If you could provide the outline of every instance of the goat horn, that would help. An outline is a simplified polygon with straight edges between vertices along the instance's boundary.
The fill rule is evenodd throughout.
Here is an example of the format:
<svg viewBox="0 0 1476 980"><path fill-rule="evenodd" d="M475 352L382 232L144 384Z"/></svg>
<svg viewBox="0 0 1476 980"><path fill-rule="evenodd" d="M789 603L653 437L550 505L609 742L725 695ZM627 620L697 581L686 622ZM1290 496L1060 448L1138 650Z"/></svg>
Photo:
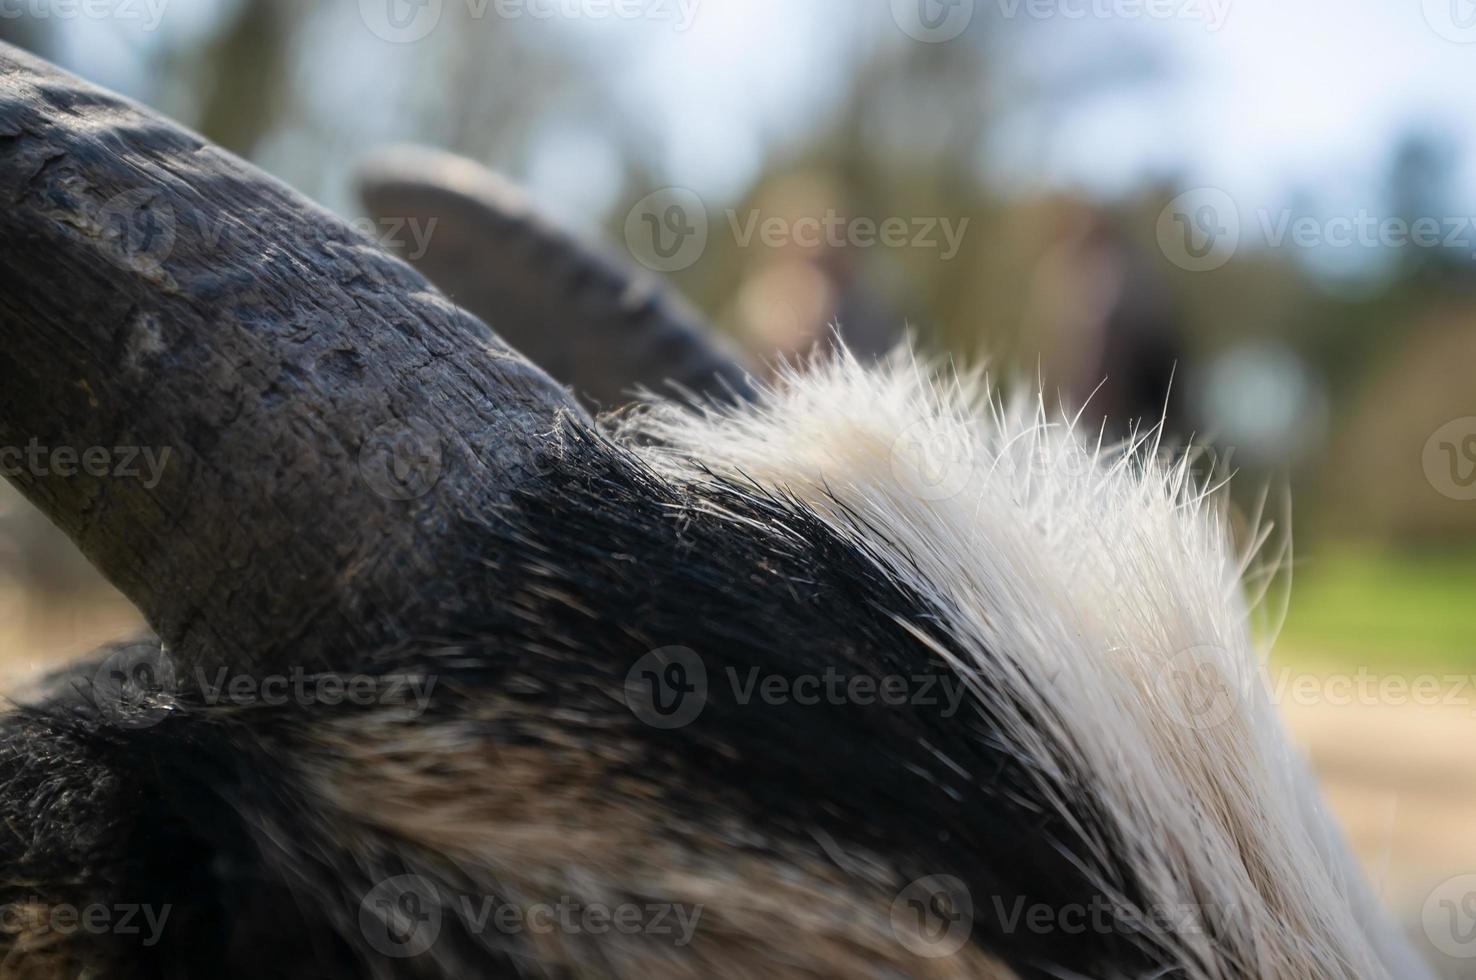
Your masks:
<svg viewBox="0 0 1476 980"><path fill-rule="evenodd" d="M570 236L536 211L516 187L476 163L448 153L416 147L398 147L382 151L363 164L359 177L360 194L371 214L382 221L406 222L419 236L409 257L415 266L459 304L490 322L511 344L593 404L613 407L628 400L632 389L670 383L695 394L727 400L751 396L747 372L738 359L683 301L672 295L657 278L637 272ZM409 236L395 236L408 246Z"/></svg>
<svg viewBox="0 0 1476 980"><path fill-rule="evenodd" d="M272 178L157 115L0 43L0 244L5 280L0 295L0 462L9 476L140 609L169 647L182 657L250 665L323 662L337 648L392 641L410 630L434 628L422 588L467 510L495 514L517 484L536 474L563 419L588 420L566 391L433 289L418 273Z"/></svg>

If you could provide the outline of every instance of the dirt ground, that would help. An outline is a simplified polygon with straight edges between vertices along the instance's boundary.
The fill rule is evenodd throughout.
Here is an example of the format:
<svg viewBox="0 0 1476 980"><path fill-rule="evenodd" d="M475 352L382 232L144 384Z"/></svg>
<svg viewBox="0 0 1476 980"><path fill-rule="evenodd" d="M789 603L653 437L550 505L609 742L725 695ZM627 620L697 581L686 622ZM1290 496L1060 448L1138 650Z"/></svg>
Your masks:
<svg viewBox="0 0 1476 980"><path fill-rule="evenodd" d="M122 597L111 593L100 596L91 593L73 598L32 599L25 593L0 589L0 694L6 694L25 686L26 682L72 659L83 655L105 642L127 636L143 629L141 618Z"/></svg>
<svg viewBox="0 0 1476 980"><path fill-rule="evenodd" d="M1432 907L1438 924L1442 898L1456 901L1443 914L1458 916L1455 930L1476 936L1476 880L1452 884L1452 879L1476 873L1476 691L1472 690L1469 704L1439 706L1347 704L1290 705L1283 709L1291 734L1309 753L1327 797L1380 896L1447 980L1476 980L1476 939L1467 957L1443 954L1431 941L1427 919ZM41 612L22 598L0 598L0 692L14 691L39 674L106 641L141 628L135 613L121 598L89 599L72 604L51 600ZM1436 943L1453 928L1436 926Z"/></svg>
<svg viewBox="0 0 1476 980"><path fill-rule="evenodd" d="M1476 925L1472 910L1475 881L1451 881L1476 871L1476 706L1326 704L1283 709L1293 737L1308 750L1330 806L1336 812L1373 885L1443 977L1453 980L1476 979L1476 950L1461 942ZM1435 944L1456 939L1457 956L1440 951ZM1454 901L1456 906L1442 908L1443 901Z"/></svg>

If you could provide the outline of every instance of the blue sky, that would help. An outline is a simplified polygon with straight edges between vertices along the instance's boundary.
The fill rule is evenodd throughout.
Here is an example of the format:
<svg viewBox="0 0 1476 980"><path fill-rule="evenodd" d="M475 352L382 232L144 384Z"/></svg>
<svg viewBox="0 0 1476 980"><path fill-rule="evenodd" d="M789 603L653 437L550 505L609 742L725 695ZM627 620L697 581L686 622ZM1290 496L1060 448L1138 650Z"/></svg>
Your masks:
<svg viewBox="0 0 1476 980"><path fill-rule="evenodd" d="M1313 189L1327 208L1380 207L1375 192L1395 140L1417 127L1447 132L1465 152L1456 206L1476 213L1476 42L1476 28L1463 33L1459 14L1476 12L1474 0L976 0L967 33L947 44L977 44L1007 65L1008 77L1038 93L1107 63L1158 67L1090 84L1067 102L1019 104L1001 118L989 150L994 180L1023 190L1068 186L1110 197L1156 175L1175 175L1188 184L1222 187L1247 208L1286 206L1295 188ZM858 43L916 43L899 30L895 10L913 0L646 0L652 3L693 3L691 26L681 30L675 18L555 17L531 26L587 64L590 85L614 97L631 124L650 134L668 179L720 199L738 192L759 166L764 145L803 131L825 117ZM152 40L127 23L76 20L63 23L64 60L99 81L137 93L147 88L133 55ZM552 192L581 178L561 162L599 152L577 133L551 129L534 178ZM172 0L165 10L162 30L184 38L199 33L226 3ZM335 29L336 59L382 58L386 65L406 53L363 32ZM585 187L583 197L593 204L607 189ZM1174 16L1146 16L1146 5ZM453 5L475 0L422 0Z"/></svg>
<svg viewBox="0 0 1476 980"><path fill-rule="evenodd" d="M1017 11L997 52L1011 63L1010 74L1046 86L1094 62L1116 57L1161 65L1159 73L1137 73L1052 111L1026 110L1003 120L992 156L1005 177L1016 182L1076 186L1112 195L1156 174L1177 173L1190 183L1220 186L1250 206L1282 207L1296 187L1310 187L1333 202L1368 201L1397 139L1417 127L1446 131L1467 150L1460 205L1476 208L1476 45L1442 37L1426 8L1443 0L1226 0L1223 23L1214 31L1202 15L1217 0L1183 0L1182 16L1160 19L1134 15L1134 0L1069 0L1037 6L1035 18L1008 0L980 0L971 32L995 26L1002 11ZM847 50L828 13L859 10L861 5L745 0L707 7L686 35L647 29L632 38L642 53L640 69L622 79L635 105L659 105L673 122L663 130L696 137L672 148L668 160L677 179L695 184L728 182L753 159L748 134L807 125L824 110ZM1069 18L1065 12L1104 10L1116 16ZM951 44L971 43L969 33Z"/></svg>
<svg viewBox="0 0 1476 980"><path fill-rule="evenodd" d="M1033 161L1051 177L1111 190L1154 170L1182 170L1191 183L1219 186L1253 205L1280 206L1293 187L1310 187L1336 198L1366 198L1369 183L1378 179L1394 141L1413 128L1433 128L1448 132L1466 149L1467 167L1462 176L1463 206L1476 204L1476 173L1469 167L1476 128L1471 98L1476 94L1476 44L1452 42L1435 29L1420 0L1234 0L1223 28L1212 32L1194 20L1076 24L1060 32L1087 47L1102 45L1107 34L1122 32L1159 53L1172 65L1164 79L1089 99L1060 121L1050 159Z"/></svg>

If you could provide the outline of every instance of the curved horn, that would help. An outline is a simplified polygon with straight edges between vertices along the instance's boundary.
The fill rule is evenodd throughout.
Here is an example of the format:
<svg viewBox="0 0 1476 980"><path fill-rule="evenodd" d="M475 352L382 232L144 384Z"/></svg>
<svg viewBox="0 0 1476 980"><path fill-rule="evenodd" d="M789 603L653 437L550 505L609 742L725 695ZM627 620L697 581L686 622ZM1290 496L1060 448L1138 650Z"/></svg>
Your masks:
<svg viewBox="0 0 1476 980"><path fill-rule="evenodd" d="M392 641L408 629L434 628L416 588L429 579L461 513L493 510L515 484L533 474L561 415L584 416L564 390L439 294L420 275L274 179L140 107L74 78L30 55L0 44L0 386L0 463L7 474L143 612L167 644L184 656L248 664L315 663L341 646Z"/></svg>
<svg viewBox="0 0 1476 980"><path fill-rule="evenodd" d="M593 403L609 407L626 402L633 388L673 383L693 393L722 399L747 398L751 393L746 368L693 311L651 275L643 275L576 240L537 212L517 188L469 159L434 150L404 147L383 150L360 169L360 194L371 214L382 221L408 225L412 234L398 235L414 265L458 303L488 321L517 349Z"/></svg>

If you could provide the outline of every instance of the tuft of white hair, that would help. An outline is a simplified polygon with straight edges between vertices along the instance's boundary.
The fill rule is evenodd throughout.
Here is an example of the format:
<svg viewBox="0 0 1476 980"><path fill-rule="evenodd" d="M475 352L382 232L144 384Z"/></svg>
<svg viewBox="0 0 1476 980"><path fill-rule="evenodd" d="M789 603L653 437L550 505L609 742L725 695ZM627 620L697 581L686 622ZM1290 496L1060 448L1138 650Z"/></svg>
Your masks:
<svg viewBox="0 0 1476 980"><path fill-rule="evenodd" d="M1369 892L1272 706L1252 637L1242 579L1247 564L1232 544L1224 505L1194 478L1187 457L1165 462L1146 438L1112 448L1046 409L1044 398L1001 400L983 375L937 371L904 350L872 369L843 352L783 372L751 405L734 408L652 401L614 424L652 467L675 481L698 482L715 475L791 494L873 555L886 572L926 596L944 613L959 655L950 660L1017 750L1043 766L1066 762L1089 782L1078 789L1113 831L1076 858L1086 870L1112 867L1107 855L1132 868L1152 907L1129 913L1168 927L1145 930L1146 941L1163 944L1192 980L1390 978L1409 980L1430 975ZM1057 799L1061 812L1070 816L1073 800Z"/></svg>

